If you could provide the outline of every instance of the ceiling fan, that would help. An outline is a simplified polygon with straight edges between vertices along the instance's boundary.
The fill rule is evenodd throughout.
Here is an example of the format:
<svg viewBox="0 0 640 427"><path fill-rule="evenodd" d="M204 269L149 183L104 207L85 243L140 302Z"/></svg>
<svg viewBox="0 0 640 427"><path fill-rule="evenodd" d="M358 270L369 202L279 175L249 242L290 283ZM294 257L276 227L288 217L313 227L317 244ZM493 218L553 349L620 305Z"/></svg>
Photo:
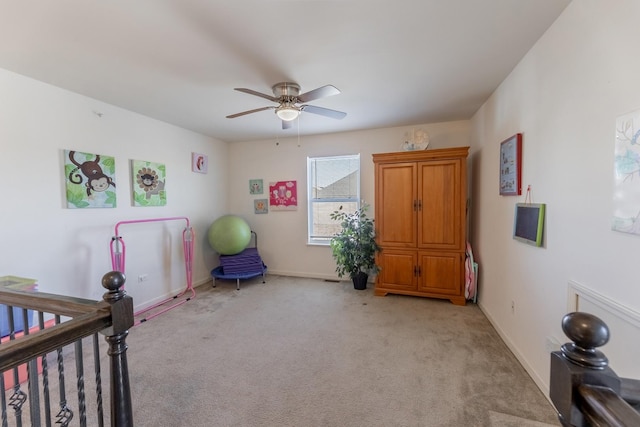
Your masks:
<svg viewBox="0 0 640 427"><path fill-rule="evenodd" d="M282 129L289 129L292 125L292 121L296 119L302 111L325 116L336 119L343 119L347 113L321 107L305 104L304 103L318 99L334 95L341 93L337 88L331 85L326 85L302 94L300 94L300 87L298 84L289 82L281 82L272 86L273 96L245 88L233 88L235 90L264 98L280 104L276 106L269 106L242 112L226 116L228 118L233 118L265 110L274 109L276 114L282 121Z"/></svg>

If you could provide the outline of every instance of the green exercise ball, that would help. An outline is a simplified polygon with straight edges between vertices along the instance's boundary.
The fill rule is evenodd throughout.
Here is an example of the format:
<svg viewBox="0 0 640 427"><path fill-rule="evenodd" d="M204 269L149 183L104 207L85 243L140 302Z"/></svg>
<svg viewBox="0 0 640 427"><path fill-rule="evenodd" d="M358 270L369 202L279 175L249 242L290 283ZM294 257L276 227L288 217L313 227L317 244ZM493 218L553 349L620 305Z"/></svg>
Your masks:
<svg viewBox="0 0 640 427"><path fill-rule="evenodd" d="M235 215L224 215L213 222L208 231L208 240L212 248L222 255L234 255L243 251L249 243L251 238L251 231L249 226L243 218Z"/></svg>

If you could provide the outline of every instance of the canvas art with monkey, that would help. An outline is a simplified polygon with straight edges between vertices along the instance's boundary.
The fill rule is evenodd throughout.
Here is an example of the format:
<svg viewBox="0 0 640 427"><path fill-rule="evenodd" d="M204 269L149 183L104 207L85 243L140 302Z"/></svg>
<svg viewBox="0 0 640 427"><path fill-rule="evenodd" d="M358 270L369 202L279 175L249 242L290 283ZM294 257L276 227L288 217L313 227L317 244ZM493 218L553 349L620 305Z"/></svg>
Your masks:
<svg viewBox="0 0 640 427"><path fill-rule="evenodd" d="M69 150L64 150L64 171L65 175L67 208L116 208L115 158L108 156Z"/></svg>

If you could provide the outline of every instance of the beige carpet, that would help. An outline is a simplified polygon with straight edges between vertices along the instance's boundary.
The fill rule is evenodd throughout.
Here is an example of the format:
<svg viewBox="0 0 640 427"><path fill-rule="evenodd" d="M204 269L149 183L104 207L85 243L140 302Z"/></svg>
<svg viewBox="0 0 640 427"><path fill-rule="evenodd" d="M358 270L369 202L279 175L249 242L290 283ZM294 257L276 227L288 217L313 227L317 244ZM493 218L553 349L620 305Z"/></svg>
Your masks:
<svg viewBox="0 0 640 427"><path fill-rule="evenodd" d="M128 339L128 354L136 426L367 426L526 426L559 425L553 408L501 340L476 305L455 306L447 301L401 296L374 297L372 289L356 292L350 282L333 282L268 275L266 285L259 279L242 282L240 291L235 291L235 281L217 281L216 289L208 285L198 287L196 299L133 328Z"/></svg>
<svg viewBox="0 0 640 427"><path fill-rule="evenodd" d="M509 427L545 427L552 426L554 425L541 422L530 420L525 419L511 415L499 413L493 411L489 411L490 423L491 426Z"/></svg>

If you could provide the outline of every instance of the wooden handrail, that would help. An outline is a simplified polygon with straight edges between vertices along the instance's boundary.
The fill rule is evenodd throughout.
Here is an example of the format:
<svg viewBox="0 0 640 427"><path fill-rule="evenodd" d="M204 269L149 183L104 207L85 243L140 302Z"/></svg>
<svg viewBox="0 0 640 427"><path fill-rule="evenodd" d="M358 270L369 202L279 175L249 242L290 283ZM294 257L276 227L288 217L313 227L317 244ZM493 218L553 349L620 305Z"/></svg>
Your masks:
<svg viewBox="0 0 640 427"><path fill-rule="evenodd" d="M581 403L580 407L585 419L589 425L597 426L624 427L640 426L640 414L615 392L611 388L584 384L577 387L578 394L581 399Z"/></svg>
<svg viewBox="0 0 640 427"><path fill-rule="evenodd" d="M18 366L27 363L35 367L37 358L73 343L77 343L86 337L100 333L104 335L109 347L108 352L110 364L111 425L117 427L133 427L133 418L126 353L127 349L126 340L129 328L134 325L133 300L124 292L125 276L116 270L103 275L102 285L107 291L103 296L103 302L36 292L32 292L0 287L0 303L7 306L24 310L24 335L15 339L11 330L11 340L0 344L0 374L13 368L17 379ZM43 329L29 327L26 320L26 309L55 315L57 322L62 315L70 319ZM39 408L36 392L33 399L37 399L34 408ZM29 378L29 388L31 396L32 378ZM13 310L7 310L9 317L13 315ZM40 409L36 409L33 415L38 416ZM44 319L40 313L40 322ZM5 408L3 403L3 417Z"/></svg>
<svg viewBox="0 0 640 427"><path fill-rule="evenodd" d="M108 308L84 314L65 322L34 332L15 340L9 341L0 345L0 372L14 368L44 354L48 353L101 331L111 326L111 314Z"/></svg>
<svg viewBox="0 0 640 427"><path fill-rule="evenodd" d="M38 292L23 291L4 288L0 286L0 299L1 303L6 305L56 314L63 316L73 317L94 311L104 302L67 296Z"/></svg>
<svg viewBox="0 0 640 427"><path fill-rule="evenodd" d="M625 378L621 378L621 385L620 396L627 402L631 405L636 407L640 407L640 380Z"/></svg>

